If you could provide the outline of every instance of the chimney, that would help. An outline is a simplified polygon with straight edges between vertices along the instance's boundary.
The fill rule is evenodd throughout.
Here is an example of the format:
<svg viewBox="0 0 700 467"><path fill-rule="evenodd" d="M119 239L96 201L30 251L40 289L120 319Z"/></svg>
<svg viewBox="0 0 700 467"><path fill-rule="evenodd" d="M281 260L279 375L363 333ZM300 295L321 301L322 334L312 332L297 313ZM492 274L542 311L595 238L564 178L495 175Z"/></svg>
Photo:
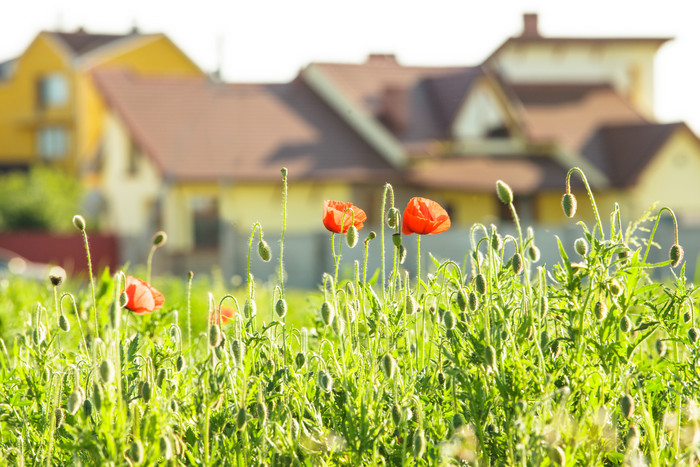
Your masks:
<svg viewBox="0 0 700 467"><path fill-rule="evenodd" d="M394 65L398 64L397 60L395 55L390 53L370 53L366 60L366 64L381 64Z"/></svg>
<svg viewBox="0 0 700 467"><path fill-rule="evenodd" d="M520 37L531 38L535 38L540 37L538 29L538 13L523 13L523 31Z"/></svg>

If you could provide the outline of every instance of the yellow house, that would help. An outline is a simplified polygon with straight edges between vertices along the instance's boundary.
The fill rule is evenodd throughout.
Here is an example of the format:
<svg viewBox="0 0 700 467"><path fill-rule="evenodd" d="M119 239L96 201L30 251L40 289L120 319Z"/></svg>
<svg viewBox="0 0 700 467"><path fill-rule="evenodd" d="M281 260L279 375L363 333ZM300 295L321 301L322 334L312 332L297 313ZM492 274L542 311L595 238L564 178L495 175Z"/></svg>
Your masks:
<svg viewBox="0 0 700 467"><path fill-rule="evenodd" d="M203 73L188 57L163 34L141 34L135 30L127 34L92 34L80 29L74 32L40 32L20 57L0 64L0 166L7 168L24 168L40 162L50 163L78 174L83 174L90 170L99 152L104 116L104 107L92 81L91 74L94 70L115 67L127 68L144 75L176 75L199 76Z"/></svg>

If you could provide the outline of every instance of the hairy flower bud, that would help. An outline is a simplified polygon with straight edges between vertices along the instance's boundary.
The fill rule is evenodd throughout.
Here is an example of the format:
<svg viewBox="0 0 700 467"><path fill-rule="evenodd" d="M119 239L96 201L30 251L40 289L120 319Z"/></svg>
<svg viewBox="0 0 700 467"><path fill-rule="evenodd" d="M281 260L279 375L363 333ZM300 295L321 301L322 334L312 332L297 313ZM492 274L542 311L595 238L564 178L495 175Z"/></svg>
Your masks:
<svg viewBox="0 0 700 467"><path fill-rule="evenodd" d="M533 244L527 249L528 256L533 263L537 263L539 260L541 256L541 252L539 248L535 245Z"/></svg>
<svg viewBox="0 0 700 467"><path fill-rule="evenodd" d="M143 401L147 404L150 402L152 395L152 390L151 385L149 381L144 381L141 387L141 389L140 393Z"/></svg>
<svg viewBox="0 0 700 467"><path fill-rule="evenodd" d="M682 246L678 244L674 244L670 247L669 254L669 258L671 261L671 266L675 268L680 264L682 260L684 255L684 251Z"/></svg>
<svg viewBox="0 0 700 467"><path fill-rule="evenodd" d="M271 257L271 250L269 245L265 240L261 238L258 244L258 253L261 259L266 262L270 261Z"/></svg>
<svg viewBox="0 0 700 467"><path fill-rule="evenodd" d="M394 423L397 427L399 426L403 418L403 411L402 407L398 404L394 404L392 407L391 412L391 416Z"/></svg>
<svg viewBox="0 0 700 467"><path fill-rule="evenodd" d="M469 310L473 312L474 311L478 308L479 303L477 294L473 291L471 291L468 296L468 304Z"/></svg>
<svg viewBox="0 0 700 467"><path fill-rule="evenodd" d="M511 263L512 269L515 275L519 275L523 270L523 261L522 257L519 253L515 253L513 257L512 258Z"/></svg>
<svg viewBox="0 0 700 467"><path fill-rule="evenodd" d="M82 232L84 232L86 227L86 223L84 218L80 215L75 215L73 218L73 224L76 228Z"/></svg>
<svg viewBox="0 0 700 467"><path fill-rule="evenodd" d="M152 245L158 247L164 245L167 241L167 236L166 232L162 231L159 231L153 236L152 241Z"/></svg>
<svg viewBox="0 0 700 467"><path fill-rule="evenodd" d="M103 360L100 365L99 371L103 382L107 384L111 383L114 379L115 375L115 370L114 365L111 360Z"/></svg>
<svg viewBox="0 0 700 467"><path fill-rule="evenodd" d="M275 310L277 314L280 318L284 318L286 316L288 309L286 300L283 298L279 298L281 299L278 299L275 305Z"/></svg>
<svg viewBox="0 0 700 467"><path fill-rule="evenodd" d="M619 325L620 330L624 333L630 332L631 328L631 322L630 318L626 315L623 315L620 320Z"/></svg>
<svg viewBox="0 0 700 467"><path fill-rule="evenodd" d="M484 360L487 366L493 369L497 368L496 367L496 351L494 347L489 345L484 348Z"/></svg>
<svg viewBox="0 0 700 467"><path fill-rule="evenodd" d="M635 425L630 425L626 438L625 442L627 450L632 451L638 448L640 440L640 433L638 427Z"/></svg>
<svg viewBox="0 0 700 467"><path fill-rule="evenodd" d="M406 298L405 303L405 311L406 315L412 315L417 312L418 306L418 305L414 297L410 295L409 294Z"/></svg>
<svg viewBox="0 0 700 467"><path fill-rule="evenodd" d="M63 313L59 317L58 323L59 327L62 331L67 332L70 330L70 324L67 318Z"/></svg>
<svg viewBox="0 0 700 467"><path fill-rule="evenodd" d="M597 320L602 321L607 315L608 310L607 307L604 302L600 301L597 301L594 306L594 314Z"/></svg>
<svg viewBox="0 0 700 467"><path fill-rule="evenodd" d="M699 338L700 338L700 330L696 327L691 327L687 332L688 337L691 344L695 344L697 343Z"/></svg>
<svg viewBox="0 0 700 467"><path fill-rule="evenodd" d="M610 292L614 297L619 297L623 290L621 283L616 279L612 279L608 285Z"/></svg>
<svg viewBox="0 0 700 467"><path fill-rule="evenodd" d="M323 321L326 326L330 326L335 318L335 310L332 304L328 301L323 301L321 308L321 317Z"/></svg>
<svg viewBox="0 0 700 467"><path fill-rule="evenodd" d="M394 207L393 207L388 210L387 217L387 226L392 229L395 229L399 224L399 219L400 213L398 209Z"/></svg>
<svg viewBox="0 0 700 467"><path fill-rule="evenodd" d="M161 367L158 371L156 379L156 383L157 387L162 388L164 382L167 376L167 372L166 368Z"/></svg>
<svg viewBox="0 0 700 467"><path fill-rule="evenodd" d="M353 248L355 247L358 241L358 232L357 228L353 225L350 225L346 233L346 242L348 246L348 247Z"/></svg>
<svg viewBox="0 0 700 467"><path fill-rule="evenodd" d="M83 395L81 389L77 389L72 391L68 398L67 403L67 410L71 415L75 415L75 414L82 405L83 401Z"/></svg>
<svg viewBox="0 0 700 467"><path fill-rule="evenodd" d="M415 458L421 458L425 452L426 442L425 437L424 430L420 429L414 433L413 442L413 447L412 452Z"/></svg>
<svg viewBox="0 0 700 467"><path fill-rule="evenodd" d="M396 361L391 354L384 354L381 361L381 366L386 378L388 379L392 379L394 375L396 368Z"/></svg>
<svg viewBox="0 0 700 467"><path fill-rule="evenodd" d="M443 314L443 321L446 329L448 330L452 330L455 328L456 324L456 319L455 314L448 310Z"/></svg>
<svg viewBox="0 0 700 467"><path fill-rule="evenodd" d="M93 410L93 404L89 399L85 399L83 402L82 406L83 412L86 418L90 418L92 416Z"/></svg>
<svg viewBox="0 0 700 467"><path fill-rule="evenodd" d="M139 464L143 462L145 453L144 454L144 449L143 445L140 440L136 440L131 443L129 450L129 457L134 464Z"/></svg>
<svg viewBox="0 0 700 467"><path fill-rule="evenodd" d="M172 458L173 453L172 446L170 439L166 436L161 436L159 440L159 447L161 456L164 460L168 460Z"/></svg>
<svg viewBox="0 0 700 467"><path fill-rule="evenodd" d="M103 392L101 386L96 381L93 385L92 399L94 405L98 411L101 410L103 399Z"/></svg>
<svg viewBox="0 0 700 467"><path fill-rule="evenodd" d="M220 327L216 324L210 325L209 336L209 343L211 347L216 348L221 344L222 340L222 335Z"/></svg>
<svg viewBox="0 0 700 467"><path fill-rule="evenodd" d="M176 369L178 373L182 372L184 369L186 365L186 361L183 355L178 355L177 359L176 360Z"/></svg>
<svg viewBox="0 0 700 467"><path fill-rule="evenodd" d="M253 300L246 300L244 304L243 313L243 314L246 319L250 319L257 315L257 306L255 301Z"/></svg>
<svg viewBox="0 0 700 467"><path fill-rule="evenodd" d="M574 248L577 253L581 256L585 256L588 252L588 244L585 238L581 237L575 240L574 244Z"/></svg>
<svg viewBox="0 0 700 467"><path fill-rule="evenodd" d="M58 407L54 410L55 425L56 429L60 428L65 420L65 412L62 408Z"/></svg>
<svg viewBox="0 0 700 467"><path fill-rule="evenodd" d="M627 420L631 417L634 411L635 406L634 399L629 395L626 394L620 398L620 405L621 413Z"/></svg>
<svg viewBox="0 0 700 467"><path fill-rule="evenodd" d="M296 354L295 359L295 363L298 369L304 366L306 359L305 354L301 351Z"/></svg>
<svg viewBox="0 0 700 467"><path fill-rule="evenodd" d="M484 274L480 273L475 276L474 281L475 290L481 295L484 295L486 292L486 280Z"/></svg>
<svg viewBox="0 0 700 467"><path fill-rule="evenodd" d="M395 247L399 247L402 245L402 241L401 234L399 233L395 233L393 234L392 235L392 242Z"/></svg>
<svg viewBox="0 0 700 467"><path fill-rule="evenodd" d="M512 190L509 185L501 180L497 180L496 185L497 195L501 202L507 205L513 204L513 194Z"/></svg>
<svg viewBox="0 0 700 467"><path fill-rule="evenodd" d="M577 208L577 202L575 196L571 193L568 192L563 195L561 202L562 206L564 212L567 217L571 218L575 215Z"/></svg>
<svg viewBox="0 0 700 467"><path fill-rule="evenodd" d="M467 298L463 289L459 288L456 298L457 305L460 311L465 311L467 307Z"/></svg>

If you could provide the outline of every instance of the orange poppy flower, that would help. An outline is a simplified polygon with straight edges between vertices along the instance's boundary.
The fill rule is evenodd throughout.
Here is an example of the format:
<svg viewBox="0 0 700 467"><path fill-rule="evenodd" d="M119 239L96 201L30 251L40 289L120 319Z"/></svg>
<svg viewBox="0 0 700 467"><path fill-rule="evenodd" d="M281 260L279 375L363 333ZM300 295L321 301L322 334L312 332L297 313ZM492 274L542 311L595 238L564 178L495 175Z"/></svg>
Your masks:
<svg viewBox="0 0 700 467"><path fill-rule="evenodd" d="M450 218L445 209L436 202L432 200L420 197L414 197L409 202L403 214L402 233L408 235L413 233L422 234L434 234L441 233L449 229L451 225Z"/></svg>
<svg viewBox="0 0 700 467"><path fill-rule="evenodd" d="M219 323L219 312L214 312L210 319L210 324L219 324L225 323L230 320L233 320L236 314L236 311L233 307L225 306L220 308L221 323Z"/></svg>
<svg viewBox="0 0 700 467"><path fill-rule="evenodd" d="M329 231L337 233L343 233L347 231L351 225L354 225L358 230L362 228L367 218L366 213L361 209L349 202L344 203L337 201L325 200L323 210L323 224Z"/></svg>
<svg viewBox="0 0 700 467"><path fill-rule="evenodd" d="M128 275L126 281L125 292L128 298L126 308L138 315L150 313L162 307L164 303L164 297L161 293L146 282Z"/></svg>

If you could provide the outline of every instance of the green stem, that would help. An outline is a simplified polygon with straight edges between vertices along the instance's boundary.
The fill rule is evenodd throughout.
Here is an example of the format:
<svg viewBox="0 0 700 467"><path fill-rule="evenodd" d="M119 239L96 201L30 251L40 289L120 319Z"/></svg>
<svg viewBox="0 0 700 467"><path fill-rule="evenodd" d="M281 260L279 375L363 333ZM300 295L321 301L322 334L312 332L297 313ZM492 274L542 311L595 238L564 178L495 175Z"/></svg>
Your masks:
<svg viewBox="0 0 700 467"><path fill-rule="evenodd" d="M416 298L418 301L420 292L421 282L420 270L421 262L420 247L421 235L417 233L417 247L416 270L417 268L416 274L417 278L416 293Z"/></svg>
<svg viewBox="0 0 700 467"><path fill-rule="evenodd" d="M192 337L191 314L191 299L192 283L194 274L191 270L188 274L187 291L187 318L188 340L188 348L192 349L191 348L192 344Z"/></svg>
<svg viewBox="0 0 700 467"><path fill-rule="evenodd" d="M598 227L600 231L601 236L601 240L605 238L604 230L603 227L595 200L592 191L585 175L581 169L577 167L573 167L567 174L566 181L566 193L570 193L570 178L573 173L576 172L579 174L586 188L594 213Z"/></svg>
<svg viewBox="0 0 700 467"><path fill-rule="evenodd" d="M646 263L650 248L653 242L654 236L660 221L660 217L663 212L666 211L671 215L673 221L674 227L674 244L678 244L678 226L677 219L674 212L668 207L664 207L659 210L657 215L655 223L651 233L643 259L643 262Z"/></svg>
<svg viewBox="0 0 700 467"><path fill-rule="evenodd" d="M283 217L282 222L282 227L280 243L280 261L279 259L280 268L279 272L281 295L284 299L284 279L283 256L283 246L284 238L286 230L287 214L287 201L288 197L287 174L288 173L286 168L282 168L281 172L283 180L283 200L282 213Z"/></svg>
<svg viewBox="0 0 700 467"><path fill-rule="evenodd" d="M87 256L88 269L90 281L91 290L93 306L93 311L95 322L95 332L97 337L100 337L99 329L99 325L97 313L96 300L94 282L91 258L88 240L87 234L83 228L81 231L83 238Z"/></svg>

